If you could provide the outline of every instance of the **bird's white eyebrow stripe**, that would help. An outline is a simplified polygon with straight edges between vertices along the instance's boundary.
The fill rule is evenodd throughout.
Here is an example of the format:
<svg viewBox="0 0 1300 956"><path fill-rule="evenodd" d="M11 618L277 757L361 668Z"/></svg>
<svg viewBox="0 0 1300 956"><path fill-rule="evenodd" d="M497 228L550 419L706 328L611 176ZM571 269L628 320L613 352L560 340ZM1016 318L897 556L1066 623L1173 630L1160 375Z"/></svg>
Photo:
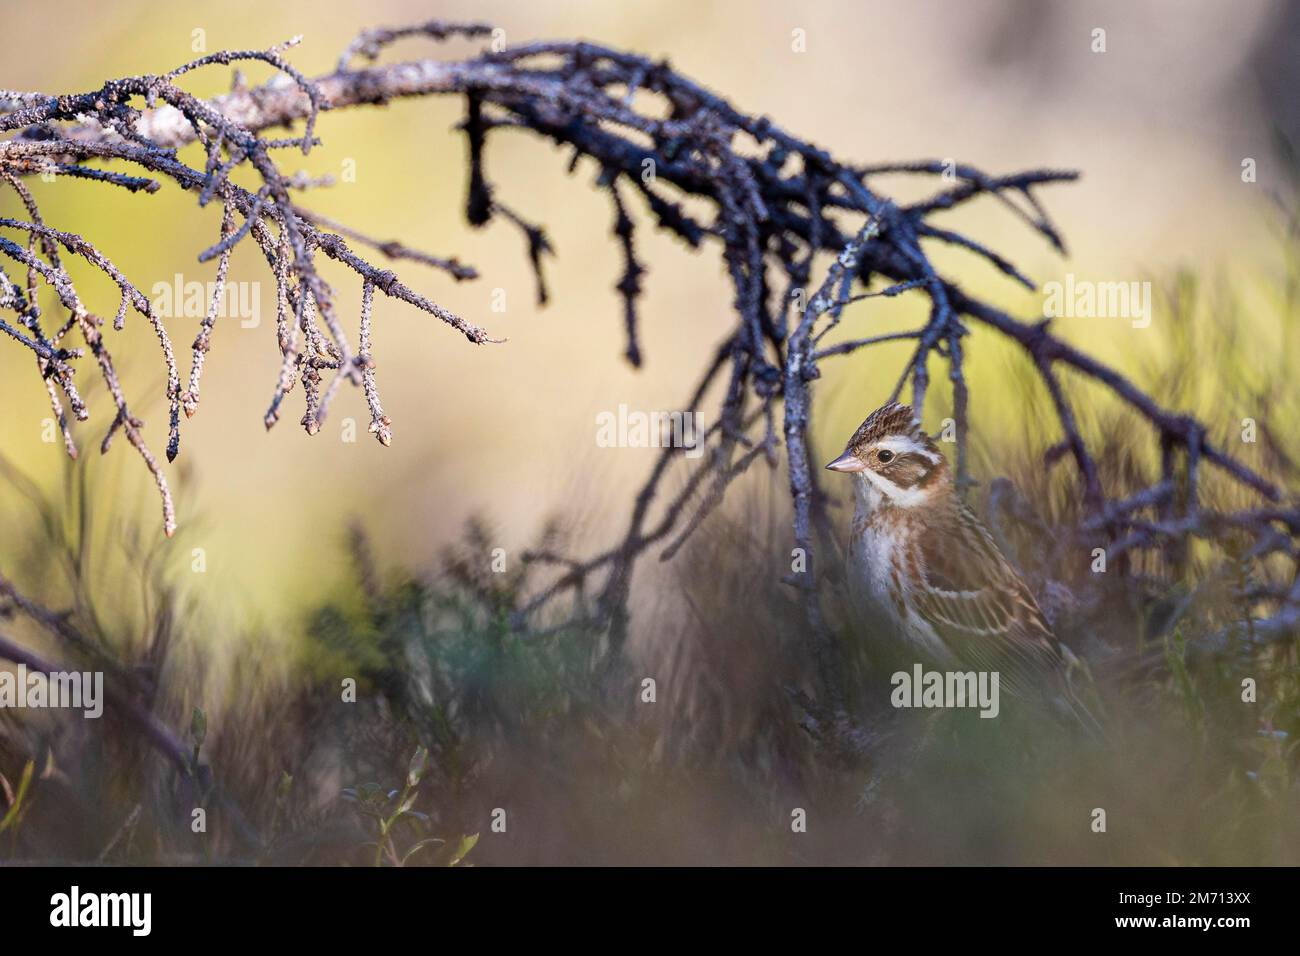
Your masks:
<svg viewBox="0 0 1300 956"><path fill-rule="evenodd" d="M885 438L875 443L876 448L889 450L899 454L918 454L933 463L937 463L939 457L920 443L909 437L902 436Z"/></svg>

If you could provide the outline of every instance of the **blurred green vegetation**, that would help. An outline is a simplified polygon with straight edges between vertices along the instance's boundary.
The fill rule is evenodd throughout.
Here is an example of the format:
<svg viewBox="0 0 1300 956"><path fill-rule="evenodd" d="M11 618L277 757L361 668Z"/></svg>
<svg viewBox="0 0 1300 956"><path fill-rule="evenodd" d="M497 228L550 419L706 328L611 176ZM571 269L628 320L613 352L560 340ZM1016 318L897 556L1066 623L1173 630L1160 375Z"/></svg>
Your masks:
<svg viewBox="0 0 1300 956"><path fill-rule="evenodd" d="M450 863L713 863L1294 864L1300 861L1300 795L1297 791L1300 673L1294 639L1252 656L1191 654L1200 637L1267 607L1239 586L1278 571L1204 544L1174 578L1158 563L1129 570L1162 577L1162 589L1117 587L1098 612L1057 625L1068 642L1089 655L1104 702L1109 739L1102 744L1004 704L1004 718L987 722L962 714L916 717L886 708L889 669L864 626L837 616L839 666L862 724L883 736L865 762L846 761L819 747L791 690L809 678L800 609L778 581L788 552L788 512L779 475L749 477L673 563L643 571L629 653L612 661L602 636L556 617L530 632L511 627L512 614L547 578L510 556L493 566L500 531L476 519L425 569L392 564L360 526L337 526L320 543L348 560L287 634L229 615L194 573L179 573L114 493L113 467L72 466L55 498L6 465L7 484L28 502L11 524L26 546L19 582L72 619L100 651L149 687L152 709L172 727L185 727L214 789L196 789L141 745L138 733L111 712L98 722L0 712L0 773L15 791L0 848L7 859L444 865ZM1233 383L1216 401L1268 423L1250 462L1286 487L1296 487L1295 394L1282 367L1242 357L1253 319L1233 285L1180 275L1168 288L1179 331L1142 356L1141 385L1185 408L1216 400L1206 381ZM1044 470L1034 455L1054 437L1049 415L1024 379L1007 378L1004 400L1025 411L1016 431L979 435L976 473L1007 476L1037 512L1034 520L998 526L1030 578L1079 585L1078 556L1051 552L1049 530L1076 518L1068 463ZM1149 443L1124 416L1096 402L1088 422L1108 487L1150 479ZM573 551L583 520L580 504L533 542L546 551ZM1241 565L1230 587L1198 587L1227 562ZM1206 504L1236 504L1233 490L1207 479ZM4 627L64 656L17 618ZM192 806L209 807L207 833L191 832ZM1258 703L1242 702L1242 677L1257 681ZM807 811L808 832L791 833L792 809ZM1106 810L1107 833L1090 830L1094 809ZM656 680L656 702L643 700L645 678Z"/></svg>

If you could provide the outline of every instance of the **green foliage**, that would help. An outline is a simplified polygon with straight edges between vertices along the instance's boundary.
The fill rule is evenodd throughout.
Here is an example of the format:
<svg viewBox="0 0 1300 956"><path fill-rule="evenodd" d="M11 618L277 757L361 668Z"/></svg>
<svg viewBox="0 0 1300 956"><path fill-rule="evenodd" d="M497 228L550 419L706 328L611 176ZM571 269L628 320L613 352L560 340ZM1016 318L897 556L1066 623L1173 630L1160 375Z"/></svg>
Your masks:
<svg viewBox="0 0 1300 956"><path fill-rule="evenodd" d="M369 783L342 791L344 798L354 803L358 814L377 828L377 839L366 844L374 847L373 865L377 867L387 864L397 867L404 867L423 851L447 846L447 841L441 838L420 835L427 831L430 820L428 815L415 809L419 785L427 769L428 751L419 746L413 756L402 789L385 791L378 784ZM448 866L458 865L478 841L478 834L468 837L462 837L452 846L434 857ZM412 842L404 848L398 848L399 825L412 832Z"/></svg>
<svg viewBox="0 0 1300 956"><path fill-rule="evenodd" d="M0 817L0 836L9 830L15 835L29 807L27 799L35 764L33 760L28 760L23 768L16 791L12 790L8 781L0 774L0 783L7 801L7 809L3 817Z"/></svg>
<svg viewBox="0 0 1300 956"><path fill-rule="evenodd" d="M1052 580L1101 597L1086 609L1062 610L1058 629L1086 660L1111 736L1103 745L1009 706L998 721L918 717L884 707L891 667L867 622L853 621L828 593L840 672L860 726L878 736L866 757L850 758L830 746L798 699L809 678L805 625L794 594L781 584L790 549L783 497L752 474L671 563L638 570L637 587L655 599L636 605L626 655L612 658L605 636L559 618L518 627L516 611L551 580L544 567L510 558L504 571L491 559L499 536L486 521L473 522L432 568L380 567L359 530L339 550L352 558L290 641L255 623L238 632L224 617L199 618L153 561L104 558L105 535L98 544L58 521L28 539L35 568L70 568L67 589L50 597L92 641L86 652L118 679L129 674L162 723L182 729L188 777L143 748L138 731L111 718L55 739L34 723L0 721L0 771L17 780L0 825L15 859L101 859L116 863L222 861L399 866L513 863L710 863L1297 864L1300 845L1300 668L1294 636L1253 652L1236 643L1206 654L1205 639L1272 606L1279 570L1197 544L1116 565L1097 583L1077 554L1055 547L1078 508L1066 467L1044 468L1036 453L1056 439L1030 386L1013 401L1023 433L999 432L976 446L975 470L986 482L1005 475L1026 505L991 521L1037 588ZM1261 433L1259 467L1293 488L1300 421L1287 379L1275 370L1252 386L1276 434ZM1119 411L1083 403L1104 454L1097 461L1108 486L1149 480L1154 463ZM1198 333L1153 354L1144 376L1191 406L1205 398L1185 381ZM1204 324L1206 284L1179 282L1180 321ZM183 815L198 802L214 808L208 835L192 835ZM33 514L77 513L88 528L81 483L69 483L71 509L35 508ZM228 667L210 667L211 648L183 639L196 632L231 650ZM510 834L487 831L489 815L499 805L511 811ZM1093 835L1086 822L1093 808L1106 808L1111 832ZM1246 313L1216 299L1219 332ZM116 587L91 587L93 567L112 567ZM554 526L537 543L537 551L564 551ZM790 832L792 807L808 811L808 833ZM1230 493L1203 476L1206 506ZM339 700L345 679L357 681L356 703ZM657 681L656 702L639 697L645 678ZM1257 703L1241 699L1246 677L1258 685ZM202 771L211 770L211 790L195 791ZM823 572L833 585L838 569L828 554Z"/></svg>

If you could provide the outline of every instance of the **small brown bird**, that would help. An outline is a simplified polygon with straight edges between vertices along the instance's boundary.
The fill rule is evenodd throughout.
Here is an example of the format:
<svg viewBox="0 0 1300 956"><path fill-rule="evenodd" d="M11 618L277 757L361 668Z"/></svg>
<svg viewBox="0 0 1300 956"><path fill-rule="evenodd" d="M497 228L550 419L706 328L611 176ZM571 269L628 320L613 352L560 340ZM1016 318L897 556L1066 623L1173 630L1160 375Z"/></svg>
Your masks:
<svg viewBox="0 0 1300 956"><path fill-rule="evenodd" d="M1076 657L1055 637L1029 588L995 543L990 533L958 497L950 467L934 441L923 431L911 407L891 402L872 413L851 437L843 453L825 467L854 476L856 505L849 545L849 585L859 606L865 604L894 626L899 635L939 663L999 672L1001 685L1021 698L1066 698L1070 709L1088 726L1096 723L1069 690L1069 675L1080 665Z"/></svg>

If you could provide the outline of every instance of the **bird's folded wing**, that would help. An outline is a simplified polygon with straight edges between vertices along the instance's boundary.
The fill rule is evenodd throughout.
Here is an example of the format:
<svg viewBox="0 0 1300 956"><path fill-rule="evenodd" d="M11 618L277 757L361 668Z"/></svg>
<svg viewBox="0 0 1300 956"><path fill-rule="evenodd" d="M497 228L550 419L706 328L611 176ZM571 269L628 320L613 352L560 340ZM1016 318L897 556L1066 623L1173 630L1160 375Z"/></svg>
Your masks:
<svg viewBox="0 0 1300 956"><path fill-rule="evenodd" d="M1025 695L1050 683L1060 664L1059 646L1028 588L998 550L989 534L972 514L962 509L960 518L942 534L925 535L913 557L914 566L908 569L914 607L958 658L983 669L1001 671L1003 684L1012 692Z"/></svg>

